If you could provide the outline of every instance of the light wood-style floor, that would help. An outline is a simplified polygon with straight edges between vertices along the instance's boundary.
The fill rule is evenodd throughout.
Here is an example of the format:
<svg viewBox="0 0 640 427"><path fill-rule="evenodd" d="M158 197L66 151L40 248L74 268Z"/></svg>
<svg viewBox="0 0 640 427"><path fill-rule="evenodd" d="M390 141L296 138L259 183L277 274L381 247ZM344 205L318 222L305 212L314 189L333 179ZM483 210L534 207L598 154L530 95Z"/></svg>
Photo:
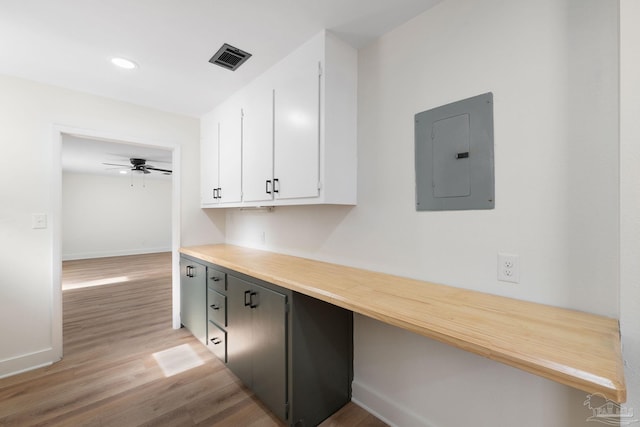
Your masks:
<svg viewBox="0 0 640 427"><path fill-rule="evenodd" d="M174 330L171 326L171 258L169 253L63 262L64 359L50 366L0 380L0 426L154 426L280 426L284 425L264 408L225 366L184 329ZM183 345L202 361L201 365L166 378L153 354ZM376 427L387 425L351 402L323 423L323 427Z"/></svg>

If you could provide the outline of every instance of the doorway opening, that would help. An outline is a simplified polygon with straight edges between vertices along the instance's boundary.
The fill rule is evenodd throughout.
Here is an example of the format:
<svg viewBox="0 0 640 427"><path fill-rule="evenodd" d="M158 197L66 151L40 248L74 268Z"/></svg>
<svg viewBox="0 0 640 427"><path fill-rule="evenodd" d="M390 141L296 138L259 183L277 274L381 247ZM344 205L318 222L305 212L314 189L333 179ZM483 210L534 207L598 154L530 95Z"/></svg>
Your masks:
<svg viewBox="0 0 640 427"><path fill-rule="evenodd" d="M180 220L180 145L154 142L83 129L54 126L53 205L52 225L53 241L53 328L52 333L54 348L59 359L63 356L62 267L63 260L95 259L128 255L169 252L171 261L172 326L179 329L179 264ZM107 278L102 283L89 283L95 287L116 280ZM168 195L169 200L161 200Z"/></svg>

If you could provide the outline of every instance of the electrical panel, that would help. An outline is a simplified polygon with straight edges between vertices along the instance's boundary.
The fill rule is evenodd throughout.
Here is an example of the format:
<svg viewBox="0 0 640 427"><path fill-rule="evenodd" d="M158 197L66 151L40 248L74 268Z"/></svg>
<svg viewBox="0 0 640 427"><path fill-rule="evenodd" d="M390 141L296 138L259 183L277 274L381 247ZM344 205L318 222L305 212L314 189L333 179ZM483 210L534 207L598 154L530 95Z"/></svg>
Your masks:
<svg viewBox="0 0 640 427"><path fill-rule="evenodd" d="M415 114L415 160L416 182L416 211L493 209L495 205L494 187L493 110L493 96L491 92L483 94Z"/></svg>

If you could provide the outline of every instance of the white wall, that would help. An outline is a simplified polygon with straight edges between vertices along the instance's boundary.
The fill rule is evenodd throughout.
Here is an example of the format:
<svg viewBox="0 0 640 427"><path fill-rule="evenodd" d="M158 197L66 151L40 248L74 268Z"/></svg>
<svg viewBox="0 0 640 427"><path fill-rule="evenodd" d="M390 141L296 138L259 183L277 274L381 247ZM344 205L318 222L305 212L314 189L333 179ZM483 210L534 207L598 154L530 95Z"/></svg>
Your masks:
<svg viewBox="0 0 640 427"><path fill-rule="evenodd" d="M0 76L0 240L0 361L0 376L56 360L59 349L53 349L57 339L53 286L56 267L53 261L55 229L31 229L31 214L36 213L49 214L49 224L54 224L61 219L51 217L59 197L53 190L59 173L54 173L54 124L75 128L93 130L126 141L131 139L179 145L181 155L181 226L182 244L189 245L222 241L224 237L224 216L216 212L205 213L199 207L199 124L197 119L165 113L103 98L10 77Z"/></svg>
<svg viewBox="0 0 640 427"><path fill-rule="evenodd" d="M507 296L617 317L619 272L617 3L606 0L477 1L448 0L379 39L359 52L358 207L278 207L274 213L228 211L226 242L278 251ZM587 394L368 319L356 315L354 398L397 426L584 426L590 413L582 405ZM496 208L490 211L416 212L414 207L413 118L416 112L489 91L494 93ZM520 254L521 282L516 285L496 281L497 252ZM267 243L260 243L264 231Z"/></svg>
<svg viewBox="0 0 640 427"><path fill-rule="evenodd" d="M172 183L170 179L145 179L143 184L142 175L130 176L106 176L93 174L64 172L62 179L62 260L79 259L171 251L171 212Z"/></svg>
<svg viewBox="0 0 640 427"><path fill-rule="evenodd" d="M620 90L621 95L620 106L620 168L621 268L620 317L625 365L625 374L628 391L627 407L635 409L636 419L640 419L640 167L640 80L640 25L640 3L636 0L620 0L620 61L621 65Z"/></svg>

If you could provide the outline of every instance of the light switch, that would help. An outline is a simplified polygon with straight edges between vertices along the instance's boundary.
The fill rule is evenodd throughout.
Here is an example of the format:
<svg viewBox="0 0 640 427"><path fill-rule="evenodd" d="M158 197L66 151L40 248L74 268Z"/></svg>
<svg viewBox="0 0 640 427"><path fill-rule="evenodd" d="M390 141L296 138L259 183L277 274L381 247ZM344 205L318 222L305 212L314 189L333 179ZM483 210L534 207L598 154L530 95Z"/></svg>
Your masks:
<svg viewBox="0 0 640 427"><path fill-rule="evenodd" d="M32 229L46 229L47 227L47 215L45 214L32 214Z"/></svg>

